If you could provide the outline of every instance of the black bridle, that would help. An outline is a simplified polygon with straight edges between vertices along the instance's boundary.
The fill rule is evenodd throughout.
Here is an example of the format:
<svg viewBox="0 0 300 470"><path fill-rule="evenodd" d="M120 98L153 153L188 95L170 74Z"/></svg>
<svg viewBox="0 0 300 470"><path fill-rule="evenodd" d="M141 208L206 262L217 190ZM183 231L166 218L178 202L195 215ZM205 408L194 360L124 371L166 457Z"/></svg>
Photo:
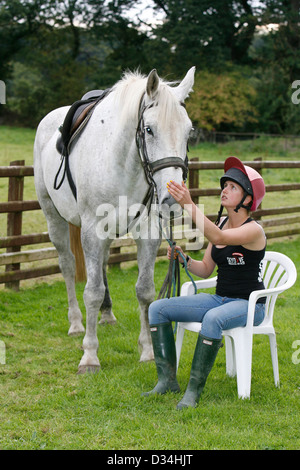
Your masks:
<svg viewBox="0 0 300 470"><path fill-rule="evenodd" d="M169 167L180 167L183 171L183 180L186 181L188 174L188 158L187 153L184 160L181 158L172 156L160 159L154 162L150 162L147 151L145 135L147 127L144 122L144 112L154 106L154 102L147 105L144 104L144 95L140 101L138 123L136 134L136 143L138 151L149 187L149 189L144 199L143 204L144 208L148 203L148 214L150 211L151 205L154 198L155 197L157 201L157 187L153 176L156 172ZM179 260L178 256L174 257L176 244L173 239L172 230L172 224L170 221L170 237L165 237L171 247L171 255L168 272L158 295L158 299L165 297L180 295L180 279ZM186 259L183 257L185 271L193 283L194 283L187 269ZM161 233L162 231L161 218L161 214L158 214ZM138 213L134 220L137 218L140 213ZM198 291L195 287L195 293ZM184 103L180 104L185 107Z"/></svg>
<svg viewBox="0 0 300 470"><path fill-rule="evenodd" d="M186 155L184 160L181 158L173 156L160 159L151 163L148 156L145 136L147 127L144 122L144 112L154 106L154 102L147 105L144 104L144 95L141 100L139 108L138 123L136 134L136 143L139 155L145 174L146 179L149 185L149 189L142 204L145 206L149 205L149 212L154 196L157 200L157 186L153 176L156 172L169 167L180 167L183 171L183 180L186 181L188 174L188 156Z"/></svg>

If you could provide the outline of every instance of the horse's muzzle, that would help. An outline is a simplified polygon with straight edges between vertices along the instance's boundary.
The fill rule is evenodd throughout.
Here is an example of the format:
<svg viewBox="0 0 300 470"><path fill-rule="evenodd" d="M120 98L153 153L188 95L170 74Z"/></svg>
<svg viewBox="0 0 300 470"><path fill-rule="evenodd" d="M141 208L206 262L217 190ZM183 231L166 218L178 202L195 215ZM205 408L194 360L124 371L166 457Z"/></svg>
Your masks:
<svg viewBox="0 0 300 470"><path fill-rule="evenodd" d="M159 207L159 212L160 210L161 216L165 219L173 219L181 216L182 214L182 209L181 207L170 194L168 196L164 198Z"/></svg>

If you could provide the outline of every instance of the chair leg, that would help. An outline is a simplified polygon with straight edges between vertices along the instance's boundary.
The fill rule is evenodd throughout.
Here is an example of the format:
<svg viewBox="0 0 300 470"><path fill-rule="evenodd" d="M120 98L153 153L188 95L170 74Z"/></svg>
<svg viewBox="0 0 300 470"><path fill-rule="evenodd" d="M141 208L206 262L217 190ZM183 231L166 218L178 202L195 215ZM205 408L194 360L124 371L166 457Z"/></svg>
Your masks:
<svg viewBox="0 0 300 470"><path fill-rule="evenodd" d="M267 336L269 336L270 347L271 353L272 362L274 379L275 386L278 387L280 386L279 373L278 357L277 350L276 335L271 333Z"/></svg>
<svg viewBox="0 0 300 470"><path fill-rule="evenodd" d="M185 329L180 326L180 323L178 323L176 335L176 340L175 344L176 352L176 370L178 369L180 357L183 341L185 330Z"/></svg>
<svg viewBox="0 0 300 470"><path fill-rule="evenodd" d="M251 382L252 353L252 335L245 335L241 334L234 339L235 354L236 362L237 382L238 396L243 399L250 398Z"/></svg>
<svg viewBox="0 0 300 470"><path fill-rule="evenodd" d="M226 359L226 374L231 377L235 377L236 375L236 368L235 351L233 339L229 336L225 336Z"/></svg>

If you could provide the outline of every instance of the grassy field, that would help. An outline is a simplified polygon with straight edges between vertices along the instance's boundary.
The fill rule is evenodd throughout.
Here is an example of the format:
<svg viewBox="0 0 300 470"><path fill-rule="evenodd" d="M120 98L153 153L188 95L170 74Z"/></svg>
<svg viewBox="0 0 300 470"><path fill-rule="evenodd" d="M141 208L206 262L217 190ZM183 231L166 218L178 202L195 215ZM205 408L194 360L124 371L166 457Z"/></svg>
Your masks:
<svg viewBox="0 0 300 470"><path fill-rule="evenodd" d="M68 337L67 301L64 282L23 283L20 292L0 291L0 345L5 347L5 364L0 364L0 449L99 449L171 450L256 449L300 449L299 424L300 372L299 355L292 344L300 339L299 283L278 299L275 319L278 347L281 388L274 387L268 339L260 337L254 337L254 347L251 400L237 399L236 380L225 375L225 348L221 349L197 409L177 411L175 406L183 394L143 398L141 392L151 389L156 381L155 363L140 363L137 343L139 332L139 315L134 286L137 278L137 266L132 265L120 270L115 267L109 267L109 281L114 313L119 321L115 326L98 326L99 356L102 368L98 375L76 375L77 367L82 355L82 337ZM299 159L299 149L291 143L258 139L252 142L231 142L222 146L204 144L190 152L190 157L198 156L203 160L224 160L229 154L250 160L263 155L269 159ZM0 128L0 165L7 165L11 160L25 159L27 164L32 164L32 146L34 132L27 129ZM183 347L178 377L183 392L187 384L196 336L188 332ZM298 269L300 265L300 236L268 243L268 248L285 253L293 259ZM29 214L24 223L27 232L46 230L41 212ZM167 270L167 261L159 261L156 266L155 283L158 292ZM203 172L203 185L214 187L219 176L214 172ZM283 170L283 181L300 179L292 170ZM36 199L32 182L27 185L25 199ZM84 285L79 283L77 287L78 299L85 316L82 296ZM6 200L6 182L0 180L1 200ZM280 205L273 194L266 203ZM267 182L276 178L270 170L265 176ZM219 205L217 201L207 203L210 211ZM0 219L0 234L5 230L4 219ZM292 192L285 198L297 197ZM201 258L201 252L192 256Z"/></svg>
<svg viewBox="0 0 300 470"><path fill-rule="evenodd" d="M115 326L98 326L99 353L102 369L97 375L75 375L82 353L82 337L68 337L67 303L64 284L60 282L23 289L17 293L2 290L0 308L1 329L0 338L6 346L6 364L0 366L0 449L134 449L138 450L255 449L299 449L300 443L299 429L300 367L293 358L293 342L300 339L299 320L299 283L278 299L275 317L278 345L281 388L274 388L268 338L254 337L254 348L251 400L242 400L237 398L236 379L225 376L225 348L221 349L197 409L177 411L175 407L182 394L143 398L140 393L152 388L156 381L155 363L140 363L137 345L139 330L138 306L134 291L137 274L136 266L122 270L109 268L110 289L118 322ZM178 377L183 392L187 384L196 336L187 332L183 348ZM279 250L289 255L300 266L300 238L270 245L269 249ZM166 273L167 263L161 260L156 267L155 281L158 290ZM78 283L77 290L82 309L82 295L84 286Z"/></svg>

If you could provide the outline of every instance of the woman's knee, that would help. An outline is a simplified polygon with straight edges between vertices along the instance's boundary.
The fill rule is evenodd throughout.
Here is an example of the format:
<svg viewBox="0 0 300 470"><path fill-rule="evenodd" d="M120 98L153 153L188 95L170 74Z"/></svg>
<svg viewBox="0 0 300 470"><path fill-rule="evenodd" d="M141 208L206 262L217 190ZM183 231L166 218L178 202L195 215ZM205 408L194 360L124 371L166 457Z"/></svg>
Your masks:
<svg viewBox="0 0 300 470"><path fill-rule="evenodd" d="M149 324L153 325L166 322L169 320L164 316L162 309L166 302L165 301L169 299L161 299L155 301L151 303L148 310L148 314Z"/></svg>
<svg viewBox="0 0 300 470"><path fill-rule="evenodd" d="M204 334L213 338L220 339L222 336L222 331L232 328L241 327L245 326L247 321L248 302L244 300L238 299L233 301L225 303L219 307L211 310L207 312L203 321L202 329Z"/></svg>
<svg viewBox="0 0 300 470"><path fill-rule="evenodd" d="M212 338L217 339L221 339L222 337L222 325L220 319L220 317L217 311L217 309L210 309L206 314L203 319L202 324L202 328L201 330L203 335Z"/></svg>

